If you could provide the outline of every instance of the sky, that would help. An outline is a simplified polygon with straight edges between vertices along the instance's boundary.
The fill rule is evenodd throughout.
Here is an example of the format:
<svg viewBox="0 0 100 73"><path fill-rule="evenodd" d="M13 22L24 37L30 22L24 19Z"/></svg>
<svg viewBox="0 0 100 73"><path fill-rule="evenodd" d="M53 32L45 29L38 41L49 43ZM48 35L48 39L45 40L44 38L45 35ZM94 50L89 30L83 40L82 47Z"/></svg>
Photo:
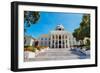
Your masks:
<svg viewBox="0 0 100 73"><path fill-rule="evenodd" d="M36 23L32 25L28 28L27 27L27 31L26 34L35 38L37 38L43 34L48 34L50 31L55 30L55 29L58 24L62 24L64 27L66 31L73 33L75 29L79 27L80 23L82 20L82 18L83 14L77 13L67 13L61 12L63 13L59 12L40 12L40 17L37 23Z"/></svg>

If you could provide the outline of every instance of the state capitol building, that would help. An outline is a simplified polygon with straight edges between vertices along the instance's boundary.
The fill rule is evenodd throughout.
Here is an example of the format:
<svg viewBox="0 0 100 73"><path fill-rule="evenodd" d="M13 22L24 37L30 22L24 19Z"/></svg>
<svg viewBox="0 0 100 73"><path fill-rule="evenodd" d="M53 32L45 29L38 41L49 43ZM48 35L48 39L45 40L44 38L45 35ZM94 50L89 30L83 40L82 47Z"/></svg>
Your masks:
<svg viewBox="0 0 100 73"><path fill-rule="evenodd" d="M69 32L65 30L63 25L61 24L60 24L56 26L55 30L50 31L49 34L44 34L42 35L38 38L39 46L48 46L50 48L69 48L73 46L73 45L77 45L78 42L76 40L73 36L72 33Z"/></svg>

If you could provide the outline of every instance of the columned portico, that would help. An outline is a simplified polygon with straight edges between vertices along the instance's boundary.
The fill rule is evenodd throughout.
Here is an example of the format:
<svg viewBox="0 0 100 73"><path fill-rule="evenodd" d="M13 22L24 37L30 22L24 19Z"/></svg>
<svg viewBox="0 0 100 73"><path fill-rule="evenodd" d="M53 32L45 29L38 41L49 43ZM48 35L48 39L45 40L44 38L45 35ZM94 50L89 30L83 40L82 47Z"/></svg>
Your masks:
<svg viewBox="0 0 100 73"><path fill-rule="evenodd" d="M50 32L48 36L49 37L44 36L39 39L45 38L44 39L44 40L42 40L43 42L42 41L41 44L42 47L44 42L44 44L44 46L47 42L44 41L48 41L49 43L50 44L46 46L49 46L51 48L57 48L61 49L66 48L71 48L69 47L73 46L73 42L74 42L76 41L72 39L74 38L72 34L72 33L69 32L65 30L62 24L58 25L57 26L55 29L56 30L50 31ZM49 40L45 40L46 39L50 39Z"/></svg>
<svg viewBox="0 0 100 73"><path fill-rule="evenodd" d="M50 47L53 48L68 48L69 47L69 43L67 42L68 38L67 40L67 35L62 34L64 35L58 34L53 35L55 34L51 35L50 40Z"/></svg>

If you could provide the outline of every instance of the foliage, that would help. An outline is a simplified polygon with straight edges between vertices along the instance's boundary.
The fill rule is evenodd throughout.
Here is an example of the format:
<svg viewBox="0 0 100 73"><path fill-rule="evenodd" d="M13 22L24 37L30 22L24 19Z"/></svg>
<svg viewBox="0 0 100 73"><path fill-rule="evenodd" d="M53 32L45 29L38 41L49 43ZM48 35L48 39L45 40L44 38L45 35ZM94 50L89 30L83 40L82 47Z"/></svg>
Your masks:
<svg viewBox="0 0 100 73"><path fill-rule="evenodd" d="M39 52L42 48L38 46L36 46L37 50L39 50Z"/></svg>
<svg viewBox="0 0 100 73"><path fill-rule="evenodd" d="M34 46L36 47L30 46L24 46L24 51L27 51L36 52L36 50L41 51L43 49L49 48L46 46Z"/></svg>
<svg viewBox="0 0 100 73"><path fill-rule="evenodd" d="M34 48L33 46L32 52L35 52L36 50L35 46Z"/></svg>
<svg viewBox="0 0 100 73"><path fill-rule="evenodd" d="M40 13L38 12L28 11L24 11L24 29L25 27L24 31L26 32L26 28L31 26L31 25L36 23L39 19L40 17Z"/></svg>
<svg viewBox="0 0 100 73"><path fill-rule="evenodd" d="M88 14L84 14L82 18L82 20L80 24L79 28L75 29L73 33L73 36L77 39L75 40L80 41L80 45L85 45L84 44L83 41L85 37L91 38L90 37L90 15ZM91 47L90 46L89 42L87 46L86 44L87 47ZM82 50L82 46L81 47Z"/></svg>
<svg viewBox="0 0 100 73"><path fill-rule="evenodd" d="M88 38L86 41L86 49L89 50L90 48L90 40Z"/></svg>
<svg viewBox="0 0 100 73"><path fill-rule="evenodd" d="M28 48L30 46L26 45L28 46L24 46L24 48Z"/></svg>
<svg viewBox="0 0 100 73"><path fill-rule="evenodd" d="M79 40L82 40L86 37L90 37L90 15L88 14L84 14L82 20L81 24L80 22L80 27L74 30L73 34L74 38L75 36L77 41Z"/></svg>
<svg viewBox="0 0 100 73"><path fill-rule="evenodd" d="M27 48L24 48L24 51L28 51L35 52L36 50L36 48L32 46L24 46Z"/></svg>

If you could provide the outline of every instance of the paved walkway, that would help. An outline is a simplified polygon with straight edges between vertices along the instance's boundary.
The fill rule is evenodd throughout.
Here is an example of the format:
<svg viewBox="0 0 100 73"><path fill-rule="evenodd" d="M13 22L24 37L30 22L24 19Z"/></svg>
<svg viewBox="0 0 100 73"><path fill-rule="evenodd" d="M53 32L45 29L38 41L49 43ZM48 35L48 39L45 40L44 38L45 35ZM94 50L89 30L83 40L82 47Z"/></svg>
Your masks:
<svg viewBox="0 0 100 73"><path fill-rule="evenodd" d="M42 52L37 55L36 54L36 58L29 59L29 61L41 61L54 60L65 60L78 59L86 58L86 56L82 55L81 56L74 53L66 48L67 49L62 49L64 48L60 49L49 49L44 52Z"/></svg>

